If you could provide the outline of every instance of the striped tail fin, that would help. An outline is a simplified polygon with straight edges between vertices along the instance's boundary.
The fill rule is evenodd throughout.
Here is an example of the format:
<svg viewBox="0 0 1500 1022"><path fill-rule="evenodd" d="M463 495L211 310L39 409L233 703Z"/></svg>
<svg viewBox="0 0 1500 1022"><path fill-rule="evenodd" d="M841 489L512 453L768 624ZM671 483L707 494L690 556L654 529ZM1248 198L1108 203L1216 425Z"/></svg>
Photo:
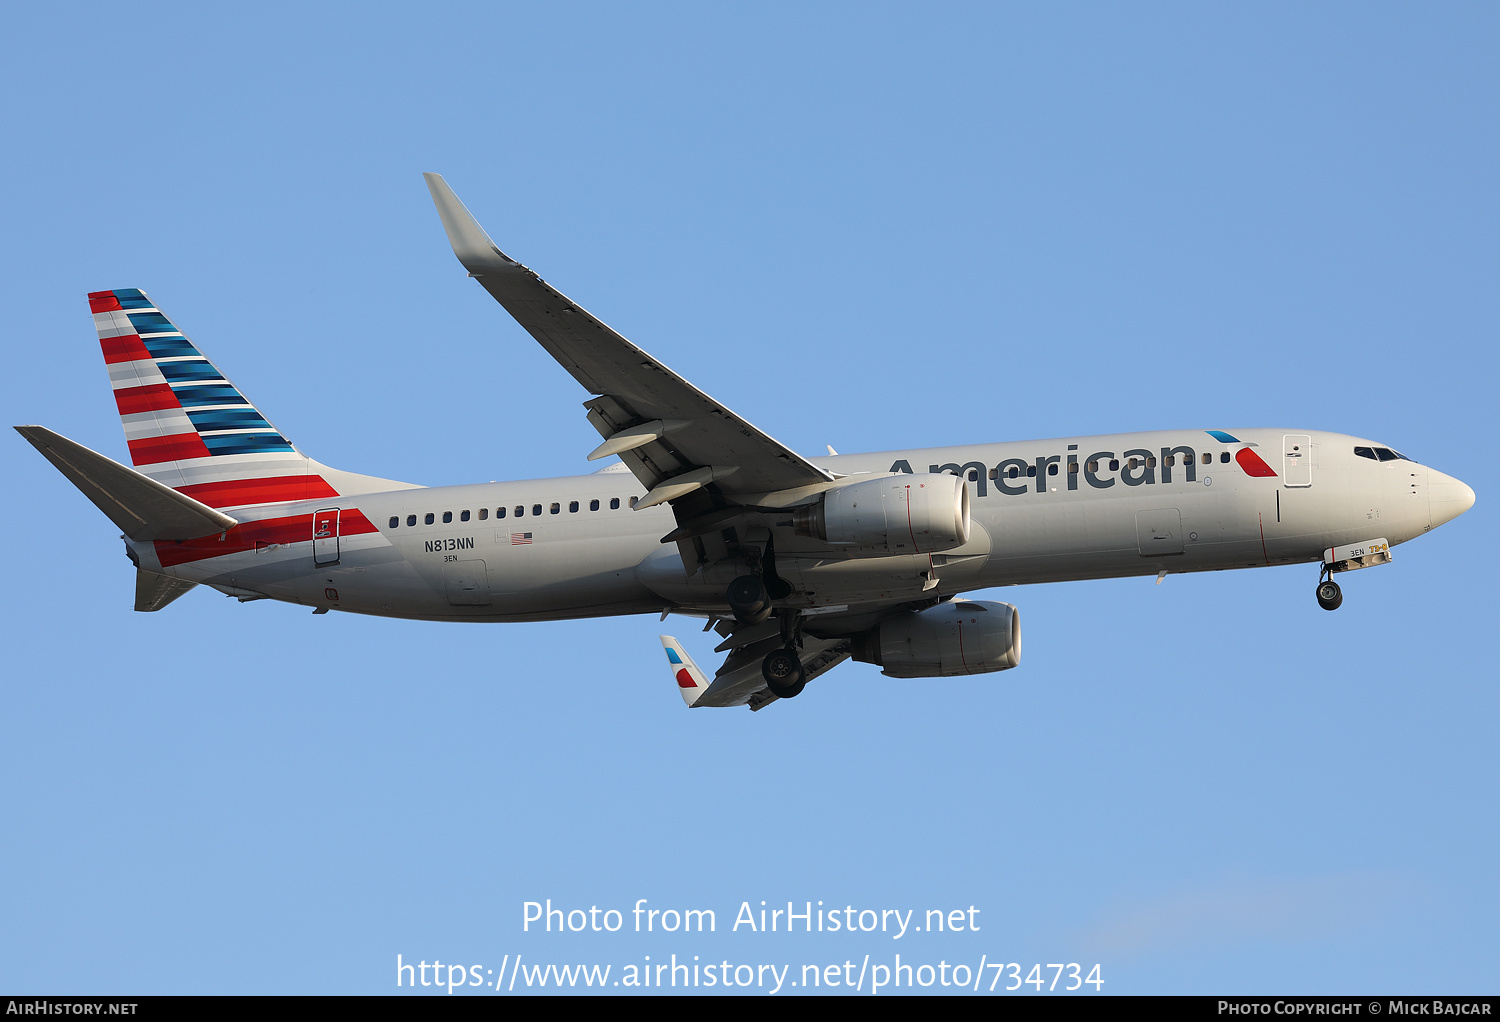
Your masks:
<svg viewBox="0 0 1500 1022"><path fill-rule="evenodd" d="M88 295L133 465L138 471L211 507L222 508L329 498L347 494L406 488L411 485L328 469L299 452L143 292L135 288L96 292Z"/></svg>

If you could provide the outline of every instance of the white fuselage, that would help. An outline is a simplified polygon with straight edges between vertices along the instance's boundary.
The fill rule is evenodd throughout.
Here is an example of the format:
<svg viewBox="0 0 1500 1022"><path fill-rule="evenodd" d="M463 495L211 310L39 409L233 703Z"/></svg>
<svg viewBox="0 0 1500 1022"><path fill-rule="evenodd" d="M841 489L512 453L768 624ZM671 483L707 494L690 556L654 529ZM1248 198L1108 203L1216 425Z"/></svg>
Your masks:
<svg viewBox="0 0 1500 1022"><path fill-rule="evenodd" d="M939 555L855 557L791 532L785 512L766 512L757 521L774 536L776 570L795 590L787 606L855 608L1005 585L1316 562L1328 548L1378 537L1399 544L1453 518L1473 503L1472 491L1456 480L1414 462L1357 457L1354 449L1373 442L1316 431L1245 429L1224 443L1202 430L1163 431L815 458L818 465L840 475L951 472L969 479L973 528L967 544ZM681 609L723 614L725 582L739 570L733 563L688 573L677 544L660 541L678 525L669 506L630 509L644 489L629 472L608 471L584 476L396 491L226 510L243 523L237 539L132 544L144 567L248 598L266 597L317 607L396 617L487 621L560 619ZM1236 457L1246 448L1256 453L1248 470ZM1256 458L1276 474L1254 476Z"/></svg>

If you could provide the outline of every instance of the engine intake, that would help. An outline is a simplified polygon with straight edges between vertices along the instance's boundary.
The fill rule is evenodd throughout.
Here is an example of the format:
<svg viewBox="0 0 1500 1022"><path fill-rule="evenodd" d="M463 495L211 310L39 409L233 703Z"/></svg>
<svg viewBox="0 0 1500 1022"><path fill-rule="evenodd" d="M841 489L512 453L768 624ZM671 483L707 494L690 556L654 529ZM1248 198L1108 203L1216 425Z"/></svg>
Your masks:
<svg viewBox="0 0 1500 1022"><path fill-rule="evenodd" d="M852 658L881 666L886 676L898 678L943 677L988 673L1017 667L1021 654L1021 634L1017 609L1011 604L957 600L914 613L908 612L885 619L878 627L853 638Z"/></svg>
<svg viewBox="0 0 1500 1022"><path fill-rule="evenodd" d="M946 473L934 474L902 474L855 483L828 491L816 504L794 510L793 529L798 534L834 544L882 554L929 553L950 550L962 545L969 540L971 515L969 491L963 479Z"/></svg>

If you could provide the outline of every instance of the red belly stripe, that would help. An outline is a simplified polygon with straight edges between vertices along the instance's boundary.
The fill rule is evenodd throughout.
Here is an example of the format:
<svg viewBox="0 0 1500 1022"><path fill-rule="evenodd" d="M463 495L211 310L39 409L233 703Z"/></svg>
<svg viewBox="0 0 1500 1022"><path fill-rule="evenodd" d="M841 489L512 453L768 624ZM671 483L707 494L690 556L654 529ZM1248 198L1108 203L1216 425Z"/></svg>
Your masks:
<svg viewBox="0 0 1500 1022"><path fill-rule="evenodd" d="M154 545L159 560L163 567L254 550L260 545L310 544L313 536L313 514L293 516L249 522L233 527L221 537L217 535L182 541L155 541ZM340 536L347 537L377 532L377 528L356 509L342 509L340 517Z"/></svg>

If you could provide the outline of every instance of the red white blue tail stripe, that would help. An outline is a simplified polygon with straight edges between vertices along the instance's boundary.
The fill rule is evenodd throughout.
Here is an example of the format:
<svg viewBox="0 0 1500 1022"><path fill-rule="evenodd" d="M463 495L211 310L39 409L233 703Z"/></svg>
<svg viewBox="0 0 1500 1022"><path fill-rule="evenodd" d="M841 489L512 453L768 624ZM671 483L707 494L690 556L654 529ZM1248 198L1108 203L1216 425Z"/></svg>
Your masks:
<svg viewBox="0 0 1500 1022"><path fill-rule="evenodd" d="M338 496L336 491L190 340L137 288L89 293L89 300L133 464L138 471L214 507L232 507Z"/></svg>

